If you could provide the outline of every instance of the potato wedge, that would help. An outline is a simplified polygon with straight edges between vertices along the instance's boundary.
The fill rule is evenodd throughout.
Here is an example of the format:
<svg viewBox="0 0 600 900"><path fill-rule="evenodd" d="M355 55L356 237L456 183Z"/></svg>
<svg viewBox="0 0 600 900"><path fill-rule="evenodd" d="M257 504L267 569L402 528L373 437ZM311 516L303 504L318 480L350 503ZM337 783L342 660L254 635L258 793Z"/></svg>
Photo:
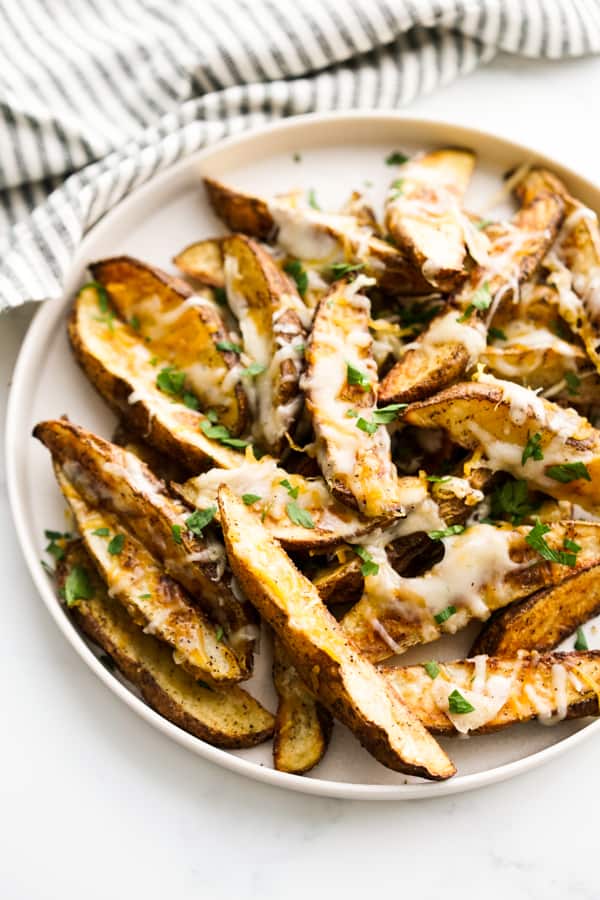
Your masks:
<svg viewBox="0 0 600 900"><path fill-rule="evenodd" d="M226 641L235 652L243 675L247 677L251 671L253 649L256 636L256 616L249 603L236 597L227 565L223 545L213 537L200 536L189 529L189 510L168 494L165 485L135 455L63 419L38 423L33 433L50 451L55 462L60 465L78 493L91 505L98 506L123 518L130 530L165 569L166 573L182 585L197 603L222 627Z"/></svg>
<svg viewBox="0 0 600 900"><path fill-rule="evenodd" d="M225 284L223 262L222 239L218 238L212 238L193 243L185 248L173 258L173 263L185 274L208 286L222 288Z"/></svg>
<svg viewBox="0 0 600 900"><path fill-rule="evenodd" d="M600 612L600 567L594 566L574 574L558 584L539 591L526 599L494 613L486 623L474 643L472 654L489 653L498 656L514 656L518 650L537 650L541 652L552 650L581 625Z"/></svg>
<svg viewBox="0 0 600 900"><path fill-rule="evenodd" d="M83 288L77 296L68 327L71 344L77 361L91 382L108 404L132 429L144 437L146 441L187 468L197 472L214 465L224 468L234 468L242 458L239 453L220 441L211 439L204 434L203 428L210 433L213 423L204 415L176 401L156 385L160 367L146 342L140 339L134 330L102 309L96 289L88 286Z"/></svg>
<svg viewBox="0 0 600 900"><path fill-rule="evenodd" d="M543 656L525 653L513 658L500 658L481 656L472 659L438 663L439 674L432 679L423 666L383 668L385 674L406 705L416 713L427 728L439 735L488 733L538 717L543 724L599 714L600 651L553 653ZM454 690L471 705L473 711L462 713L450 711L448 698Z"/></svg>
<svg viewBox="0 0 600 900"><path fill-rule="evenodd" d="M600 523L574 522L552 523L543 539L551 550L562 551L565 540L575 542L581 549L569 558L572 565L546 560L526 539L533 530L525 525L511 531L484 524L471 526L461 534L445 538L445 557L422 576L410 578L399 576L380 547L366 545L379 570L365 579L365 589L360 601L341 620L344 631L368 658L376 662L404 652L412 646L433 641L445 633L455 633L474 618L487 619L491 612L529 595L543 587L559 583L577 571L600 562Z"/></svg>
<svg viewBox="0 0 600 900"><path fill-rule="evenodd" d="M218 637L216 627L194 604L178 583L168 576L162 568L117 515L89 504L76 490L65 474L63 468L57 465L55 471L59 486L72 512L86 550L112 597L122 604L134 622L172 648L175 661L195 678L208 678L212 682L220 684L238 682L243 676L234 654ZM121 540L121 548L117 553L114 547L114 540Z"/></svg>
<svg viewBox="0 0 600 900"><path fill-rule="evenodd" d="M124 422L119 421L111 436L111 442L134 454L146 464L158 478L168 483L184 481L189 474L189 471L172 459L146 443L140 435L130 429Z"/></svg>
<svg viewBox="0 0 600 900"><path fill-rule="evenodd" d="M391 460L390 436L385 427L375 427L374 433L368 433L376 405L377 371L371 350L372 341L368 328L371 301L359 291L364 280L359 276L353 284L343 280L336 282L319 304L306 354L307 370L303 383L307 408L311 416L316 438L317 461L333 495L346 504L354 506L367 516L386 516L402 514L404 487Z"/></svg>
<svg viewBox="0 0 600 900"><path fill-rule="evenodd" d="M228 471L214 469L190 479L183 484L171 484L174 493L192 507L207 507L215 505L220 484L226 484L260 515L264 525L288 550L307 551L329 551L345 541L357 538L389 523L389 519L365 518L332 497L323 478L308 478L287 472L273 458L265 456L258 461L248 460L235 470Z"/></svg>
<svg viewBox="0 0 600 900"><path fill-rule="evenodd" d="M589 366L586 353L579 347L558 338L543 345L544 335L539 335L539 346L530 346L525 343L519 342L488 346L480 357L480 361L486 366L493 375L501 379L508 379L536 391L542 391L546 398L565 397L571 405L590 402L600 397L600 383L593 370ZM569 388L569 379L573 377L575 387Z"/></svg>
<svg viewBox="0 0 600 900"><path fill-rule="evenodd" d="M466 277L467 239L473 246L476 255L479 246L486 255L488 242L483 233L475 228L461 209L462 200L469 183L475 163L475 154L469 150L445 148L414 156L399 167L397 179L392 183L385 207L385 222L398 247L412 261L415 268L419 269L434 288L448 292L456 288Z"/></svg>
<svg viewBox="0 0 600 900"><path fill-rule="evenodd" d="M472 270L464 283L451 297L451 310L436 317L425 331L409 346L405 355L390 371L382 383L379 398L380 403L409 402L424 398L451 384L472 369L485 348L486 329L475 314L474 300L490 305L485 315L489 324L498 308L513 298L520 285L531 277L554 240L564 215L564 201L558 193L552 193L537 181L530 183L526 175L522 190L523 205L510 223L497 224L489 233L491 241L487 260Z"/></svg>
<svg viewBox="0 0 600 900"><path fill-rule="evenodd" d="M247 388L253 408L253 429L256 439L271 453L278 456L286 444L285 434L293 429L302 404L299 383L304 364L305 325L309 324L312 315L304 305L293 283L278 267L270 255L253 240L243 235L235 235L223 240L225 282L229 303L239 322L245 350L263 370L247 379Z"/></svg>
<svg viewBox="0 0 600 900"><path fill-rule="evenodd" d="M230 563L242 587L280 638L294 665L310 690L339 719L351 729L365 747L378 761L392 769L434 780L449 778L456 771L444 752L423 727L417 717L407 712L401 702L372 665L358 653L321 601L314 587L296 568L279 544L260 523L260 519L225 486L219 492L221 521Z"/></svg>
<svg viewBox="0 0 600 900"><path fill-rule="evenodd" d="M297 774L304 774L319 763L327 750L333 726L333 719L329 711L313 697L302 682L279 639L275 638L274 642L273 681L278 697L278 706L275 724L273 747L273 755L274 765L277 770Z"/></svg>
<svg viewBox="0 0 600 900"><path fill-rule="evenodd" d="M526 479L529 483L553 497L575 503L592 512L598 509L600 502L600 433L572 409L565 409L512 382L503 381L487 375L479 375L476 381L457 384L427 400L412 405L405 413L405 422L422 427L444 428L454 442L471 449L481 447L485 454L487 466L495 471L506 471L517 477ZM522 461L529 440L539 433L539 450Z"/></svg>
<svg viewBox="0 0 600 900"><path fill-rule="evenodd" d="M273 715L241 687L211 688L192 677L174 661L168 648L155 638L145 633L130 618L122 606L109 595L80 541L70 543L57 569L59 587L64 590L68 576L74 569L83 570L90 597L78 599L68 607L69 613L84 633L105 651L125 677L137 687L146 703L169 721L193 735L217 747L239 749L256 746L271 737L274 725Z"/></svg>
<svg viewBox="0 0 600 900"><path fill-rule="evenodd" d="M373 234L371 226L365 226L357 216L325 213L300 204L297 197L280 198L270 201L234 190L206 177L204 182L213 210L230 229L266 241L277 239L278 244L291 256L307 262L313 267L320 265L324 272L333 264L339 262L362 265L366 274L374 278L383 290L391 294L421 294L430 291L430 285L423 276L395 247Z"/></svg>
<svg viewBox="0 0 600 900"><path fill-rule="evenodd" d="M216 306L200 294L195 294L185 282L133 258L124 256L106 259L89 265L94 279L105 288L118 314L127 322L134 322L136 331L147 342L153 354L185 374L186 389L196 396L202 408L215 410L221 423L235 436L244 430L248 420L248 401L239 376L232 382L236 370L239 374L239 355L226 348L230 343L228 332Z"/></svg>

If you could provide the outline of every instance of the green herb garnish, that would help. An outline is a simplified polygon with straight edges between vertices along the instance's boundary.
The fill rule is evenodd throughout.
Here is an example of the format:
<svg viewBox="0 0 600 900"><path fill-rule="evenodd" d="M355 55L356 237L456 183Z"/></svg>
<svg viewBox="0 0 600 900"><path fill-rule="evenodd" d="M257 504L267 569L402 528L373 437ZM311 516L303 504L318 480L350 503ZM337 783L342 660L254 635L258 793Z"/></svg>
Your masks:
<svg viewBox="0 0 600 900"><path fill-rule="evenodd" d="M227 340L225 341L218 341L216 345L217 349L223 351L230 351L240 355L243 351L240 345Z"/></svg>
<svg viewBox="0 0 600 900"><path fill-rule="evenodd" d="M300 507L295 499L286 504L286 511L290 520L295 524L308 529L311 529L315 527L313 520L308 511Z"/></svg>
<svg viewBox="0 0 600 900"><path fill-rule="evenodd" d="M500 340L505 341L507 340L507 336L503 330L491 326L488 330L488 344L490 340Z"/></svg>
<svg viewBox="0 0 600 900"><path fill-rule="evenodd" d="M292 277L296 284L299 293L302 298L305 294L308 287L308 275L301 261L296 259L286 262L284 266L284 271Z"/></svg>
<svg viewBox="0 0 600 900"><path fill-rule="evenodd" d="M491 494L491 516L495 519L506 515L509 521L514 525L519 525L525 517L531 514L536 508L529 500L528 486L526 480L509 480Z"/></svg>
<svg viewBox="0 0 600 900"><path fill-rule="evenodd" d="M356 385L362 388L363 391L371 391L371 382L366 374L361 371L350 363L346 361L347 377L348 385Z"/></svg>
<svg viewBox="0 0 600 900"><path fill-rule="evenodd" d="M577 630L575 643L573 648L578 651L587 651L589 648L586 636L583 629L580 625Z"/></svg>
<svg viewBox="0 0 600 900"><path fill-rule="evenodd" d="M448 697L449 711L454 714L466 714L474 711L475 707L463 697L456 688Z"/></svg>
<svg viewBox="0 0 600 900"><path fill-rule="evenodd" d="M288 479L283 479L279 484L284 487L288 493L293 499L297 499L300 490L299 486L293 487Z"/></svg>
<svg viewBox="0 0 600 900"><path fill-rule="evenodd" d="M492 224L494 224L493 220L485 219L480 219L475 225L475 226L478 230L482 230Z"/></svg>
<svg viewBox="0 0 600 900"><path fill-rule="evenodd" d="M444 609L440 612L433 616L436 623L440 625L444 623L452 616L457 613L456 606L450 605Z"/></svg>
<svg viewBox="0 0 600 900"><path fill-rule="evenodd" d="M456 524L440 530L435 530L427 532L428 537L432 540L438 540L458 534L462 533L465 529L465 525Z"/></svg>
<svg viewBox="0 0 600 900"><path fill-rule="evenodd" d="M581 379L573 372L570 371L565 373L565 380L567 384L568 392L571 395L576 395L581 384Z"/></svg>
<svg viewBox="0 0 600 900"><path fill-rule="evenodd" d="M439 476L431 475L426 477L426 481L434 483L445 483L451 480L451 476Z"/></svg>
<svg viewBox="0 0 600 900"><path fill-rule="evenodd" d="M44 533L49 542L45 548L45 552L49 553L57 562L63 559L65 555L65 550L58 541L71 539L70 533L63 533L52 530L45 530Z"/></svg>
<svg viewBox="0 0 600 900"><path fill-rule="evenodd" d="M457 322L464 322L470 317L474 310L478 310L482 311L487 309L491 304L492 300L492 296L490 291L488 282L486 280L482 286L475 291L470 302L461 316L457 318Z"/></svg>
<svg viewBox="0 0 600 900"><path fill-rule="evenodd" d="M218 625L216 629L215 635L216 637L216 641L219 642L223 639L224 635L224 631L222 627L223 626Z"/></svg>
<svg viewBox="0 0 600 900"><path fill-rule="evenodd" d="M316 198L316 194L314 188L311 188L308 192L307 196L309 205L314 209L321 212L321 208Z"/></svg>
<svg viewBox="0 0 600 900"><path fill-rule="evenodd" d="M249 366L242 370L242 376L255 377L261 374L266 371L266 366L257 362L252 362Z"/></svg>
<svg viewBox="0 0 600 900"><path fill-rule="evenodd" d="M437 662L433 661L428 661L423 664L425 670L431 679L434 680L439 674L440 670Z"/></svg>
<svg viewBox="0 0 600 900"><path fill-rule="evenodd" d="M353 548L356 554L359 556L363 563L360 570L364 577L376 575L379 571L379 565L373 560L371 555L367 549L359 545L355 545Z"/></svg>
<svg viewBox="0 0 600 900"><path fill-rule="evenodd" d="M373 422L370 422L362 417L359 417L356 422L356 426L362 431L371 435L375 433L379 427L377 423Z"/></svg>
<svg viewBox="0 0 600 900"><path fill-rule="evenodd" d="M245 505L249 506L254 504L262 499L260 495L252 494L253 493L242 494L242 499Z"/></svg>
<svg viewBox="0 0 600 900"><path fill-rule="evenodd" d="M182 525L175 524L171 526L172 535L173 539L176 544L182 544L182 538L181 534L182 530Z"/></svg>
<svg viewBox="0 0 600 900"><path fill-rule="evenodd" d="M386 165L392 166L393 165L401 165L408 161L409 157L403 153L399 151L394 151L388 155L385 161Z"/></svg>
<svg viewBox="0 0 600 900"><path fill-rule="evenodd" d="M109 536L110 532L109 528L107 527L101 527L92 531L92 534L98 536L105 537Z"/></svg>
<svg viewBox="0 0 600 900"><path fill-rule="evenodd" d="M87 571L83 566L75 565L70 571L65 581L64 594L67 606L71 607L77 605L77 601L83 599L89 599L93 596L93 592Z"/></svg>
<svg viewBox="0 0 600 900"><path fill-rule="evenodd" d="M399 178L393 181L391 185L392 192L390 194L388 200L390 202L394 202L402 195L405 179Z"/></svg>
<svg viewBox="0 0 600 900"><path fill-rule="evenodd" d="M351 264L345 263L335 263L330 266L330 272L334 281L342 278L349 274L358 272L364 269L364 263Z"/></svg>
<svg viewBox="0 0 600 900"><path fill-rule="evenodd" d="M382 424L389 424L397 418L398 412L408 407L408 404L404 403L399 403L395 404L392 404L373 410L373 421L379 425Z"/></svg>
<svg viewBox="0 0 600 900"><path fill-rule="evenodd" d="M215 517L217 510L217 506L213 506L203 509L196 509L185 521L186 528L197 537L202 537L203 530Z"/></svg>
<svg viewBox="0 0 600 900"><path fill-rule="evenodd" d="M122 551L124 546L125 540L125 534L119 533L115 534L108 544L107 548L107 552L111 555L119 555Z"/></svg>
<svg viewBox="0 0 600 900"><path fill-rule="evenodd" d="M548 546L544 536L551 531L550 527L542 523L538 518L535 525L526 537L526 543L536 551L543 558L551 562L569 566L576 566L576 553L572 552L566 552L562 550L556 550Z"/></svg>
<svg viewBox="0 0 600 900"><path fill-rule="evenodd" d="M522 454L521 461L524 466L528 459L532 458L534 460L543 460L544 456L540 445L541 443L542 437L540 433L536 433L533 435L528 435L528 439Z"/></svg>
<svg viewBox="0 0 600 900"><path fill-rule="evenodd" d="M156 378L156 386L162 391L172 396L180 397L183 393L185 378L185 373L176 369L174 366L165 366L158 374Z"/></svg>
<svg viewBox="0 0 600 900"><path fill-rule="evenodd" d="M550 466L546 470L546 475L551 478L561 483L569 483L573 481L583 479L588 481L592 480L586 465L581 462L576 462L572 463L566 463Z"/></svg>

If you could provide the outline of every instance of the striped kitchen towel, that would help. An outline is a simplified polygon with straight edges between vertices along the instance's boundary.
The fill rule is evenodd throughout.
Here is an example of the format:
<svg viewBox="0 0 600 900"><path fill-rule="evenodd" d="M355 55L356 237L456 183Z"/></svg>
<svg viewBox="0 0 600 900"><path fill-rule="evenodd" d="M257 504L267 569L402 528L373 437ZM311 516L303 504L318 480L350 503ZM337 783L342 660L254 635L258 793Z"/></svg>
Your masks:
<svg viewBox="0 0 600 900"><path fill-rule="evenodd" d="M0 199L0 309L60 295L63 277L85 232L125 195L180 158L226 136L280 117L330 109L396 108L491 59L500 50L532 57L560 58L600 52L600 5L598 0L1 0L0 5Z"/></svg>

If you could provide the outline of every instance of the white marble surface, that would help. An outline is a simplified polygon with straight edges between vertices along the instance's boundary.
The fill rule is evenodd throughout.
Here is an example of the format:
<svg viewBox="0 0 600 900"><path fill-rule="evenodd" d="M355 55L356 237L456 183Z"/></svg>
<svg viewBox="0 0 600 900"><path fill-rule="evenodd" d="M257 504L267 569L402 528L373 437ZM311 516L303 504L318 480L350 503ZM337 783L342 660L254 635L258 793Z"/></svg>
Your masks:
<svg viewBox="0 0 600 900"><path fill-rule="evenodd" d="M300 796L250 782L211 766L169 741L136 717L93 677L54 626L32 587L12 531L4 482L0 486L0 563L3 611L0 644L3 726L0 733L0 896L6 900L102 900L125 897L226 899L241 893L250 900L287 900L334 891L352 900L385 888L426 898L475 896L478 891L493 899L510 895L512 900L584 900L598 896L597 832L589 812L600 799L600 775L595 764L600 748L594 739L561 759L516 780L454 798L400 804L333 801ZM600 83L600 59L555 64L516 62L501 58L472 76L412 105L408 113L450 120L495 131L547 151L593 179L600 180L596 97ZM0 388L4 402L14 359L31 313L21 309L0 321Z"/></svg>

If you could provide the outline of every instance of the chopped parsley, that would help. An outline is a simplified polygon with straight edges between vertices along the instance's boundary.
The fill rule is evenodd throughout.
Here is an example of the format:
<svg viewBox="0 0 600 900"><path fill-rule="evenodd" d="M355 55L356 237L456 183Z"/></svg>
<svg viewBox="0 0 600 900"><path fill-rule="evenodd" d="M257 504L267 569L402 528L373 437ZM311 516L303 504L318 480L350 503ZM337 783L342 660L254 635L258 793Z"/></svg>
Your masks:
<svg viewBox="0 0 600 900"><path fill-rule="evenodd" d="M293 155L293 161L297 163L301 162L302 158L300 153L299 152L295 152Z"/></svg>
<svg viewBox="0 0 600 900"><path fill-rule="evenodd" d="M266 371L266 366L257 362L252 362L249 366L242 370L242 376L255 377L261 374Z"/></svg>
<svg viewBox="0 0 600 900"><path fill-rule="evenodd" d="M309 205L316 210L320 212L321 208L316 198L316 193L313 187L308 192L307 196Z"/></svg>
<svg viewBox="0 0 600 900"><path fill-rule="evenodd" d="M313 520L308 511L299 506L296 500L292 500L286 504L286 512L290 520L295 524L308 529L311 529L315 527Z"/></svg>
<svg viewBox="0 0 600 900"><path fill-rule="evenodd" d="M470 317L474 310L478 310L482 311L488 309L492 301L492 297L488 283L486 280L481 287L476 290L464 312L457 320L459 322L464 322Z"/></svg>
<svg viewBox="0 0 600 900"><path fill-rule="evenodd" d="M506 516L513 525L519 525L525 517L531 514L537 508L530 502L527 482L523 480L512 480L508 481L491 494L491 515L493 520Z"/></svg>
<svg viewBox="0 0 600 900"><path fill-rule="evenodd" d="M431 540L440 540L447 537L461 533L465 530L465 526L460 524L456 524L450 526L445 529L437 530L433 530L426 533Z"/></svg>
<svg viewBox="0 0 600 900"><path fill-rule="evenodd" d="M482 230L489 226L489 225L494 224L493 220L485 219L480 219L475 225L475 226L478 230Z"/></svg>
<svg viewBox="0 0 600 900"><path fill-rule="evenodd" d="M551 562L569 566L574 566L576 563L576 553L563 550L556 550L548 546L544 536L551 531L550 527L541 522L538 517L535 525L527 535L525 539L527 544L533 549L538 552L541 557Z"/></svg>
<svg viewBox="0 0 600 900"><path fill-rule="evenodd" d="M361 371L350 363L346 362L347 380L349 385L357 385L364 391L371 391L371 382L366 374Z"/></svg>
<svg viewBox="0 0 600 900"><path fill-rule="evenodd" d="M223 627L219 625L216 629L216 634L215 632L216 640L217 642L221 642L224 636L224 632Z"/></svg>
<svg viewBox="0 0 600 900"><path fill-rule="evenodd" d="M577 630L575 643L573 648L578 651L587 651L589 648L586 636L583 629L580 625Z"/></svg>
<svg viewBox="0 0 600 900"><path fill-rule="evenodd" d="M433 616L436 623L440 625L444 623L452 616L457 612L456 607L451 604L440 612Z"/></svg>
<svg viewBox="0 0 600 900"><path fill-rule="evenodd" d="M196 509L185 521L187 529L193 534L198 537L202 537L203 530L214 518L217 511L217 507L213 505L204 509Z"/></svg>
<svg viewBox="0 0 600 900"><path fill-rule="evenodd" d="M297 499L300 490L299 486L293 487L288 479L283 479L279 484L284 487L288 493L293 499Z"/></svg>
<svg viewBox="0 0 600 900"><path fill-rule="evenodd" d="M346 411L346 412L345 416L349 418L357 418L358 416L358 411L355 409L351 408Z"/></svg>
<svg viewBox="0 0 600 900"><path fill-rule="evenodd" d="M63 559L65 555L65 551L63 546L58 541L68 540L71 536L69 532L63 533L52 530L45 530L44 535L49 542L45 549L45 552L49 553L55 560L57 562Z"/></svg>
<svg viewBox="0 0 600 900"><path fill-rule="evenodd" d="M392 166L393 165L401 165L408 161L409 157L403 153L399 151L394 151L388 155L385 161L386 165Z"/></svg>
<svg viewBox="0 0 600 900"><path fill-rule="evenodd" d="M223 306L227 304L227 296L226 291L224 287L214 287L214 296L215 302L219 305Z"/></svg>
<svg viewBox="0 0 600 900"><path fill-rule="evenodd" d="M371 435L375 433L379 427L377 423L368 421L362 417L359 417L356 422L356 426L362 431Z"/></svg>
<svg viewBox="0 0 600 900"><path fill-rule="evenodd" d="M83 599L89 599L93 596L93 592L87 571L83 566L75 565L70 571L65 581L64 594L67 606L71 607L77 605L77 601Z"/></svg>
<svg viewBox="0 0 600 900"><path fill-rule="evenodd" d="M491 326L488 330L488 344L492 340L499 340L506 341L507 337L506 333L502 330Z"/></svg>
<svg viewBox="0 0 600 900"><path fill-rule="evenodd" d="M187 392L183 393L183 402L186 407L195 411L199 410L199 402L197 398L194 394Z"/></svg>
<svg viewBox="0 0 600 900"><path fill-rule="evenodd" d="M356 273L364 269L364 263L349 264L347 263L336 263L331 265L330 272L334 280L340 279L351 273Z"/></svg>
<svg viewBox="0 0 600 900"><path fill-rule="evenodd" d="M388 198L389 202L394 202L403 194L403 189L405 178L398 178L392 182L391 187L392 190Z"/></svg>
<svg viewBox="0 0 600 900"><path fill-rule="evenodd" d="M152 597L151 593L145 593L138 596L141 599L148 599Z"/></svg>
<svg viewBox="0 0 600 900"><path fill-rule="evenodd" d="M423 664L425 670L431 679L434 680L439 674L440 670L437 662L433 661L428 661Z"/></svg>
<svg viewBox="0 0 600 900"><path fill-rule="evenodd" d="M245 448L250 443L242 439L231 437L230 433L224 425L214 424L216 418L216 414L213 410L209 410L207 414L207 419L200 423L200 429L206 437L216 440L225 445L234 448Z"/></svg>
<svg viewBox="0 0 600 900"><path fill-rule="evenodd" d="M110 307L108 294L104 286L100 283L96 281L90 281L81 288L81 292L88 289L94 289L96 293L100 312L105 313L109 313Z"/></svg>
<svg viewBox="0 0 600 900"><path fill-rule="evenodd" d="M205 412L206 417L210 422L214 424L218 422L218 416L217 412L213 409L210 409Z"/></svg>
<svg viewBox="0 0 600 900"><path fill-rule="evenodd" d="M359 556L363 563L360 570L364 577L376 575L379 571L379 565L373 560L371 555L367 549L359 545L355 545L353 548L356 554Z"/></svg>
<svg viewBox="0 0 600 900"><path fill-rule="evenodd" d="M98 536L104 537L108 537L110 533L110 531L108 527L101 527L92 531L92 534Z"/></svg>
<svg viewBox="0 0 600 900"><path fill-rule="evenodd" d="M398 310L401 325L406 328L412 328L413 332L419 330L421 326L428 324L441 309L441 305L431 305L421 302L415 302L407 306L400 306Z"/></svg>
<svg viewBox="0 0 600 900"><path fill-rule="evenodd" d="M139 331L141 325L139 317L137 315L133 315L131 319L130 320L130 325L135 331Z"/></svg>
<svg viewBox="0 0 600 900"><path fill-rule="evenodd" d="M448 696L449 712L456 714L466 714L475 711L475 707L470 702L465 699L459 691L456 689Z"/></svg>
<svg viewBox="0 0 600 900"><path fill-rule="evenodd" d="M408 404L404 403L399 403L395 404L392 404L373 410L373 421L379 425L382 424L389 424L397 418L398 412L407 408Z"/></svg>
<svg viewBox="0 0 600 900"><path fill-rule="evenodd" d="M546 475L551 478L561 483L569 483L573 481L583 479L588 481L592 480L586 465L581 462L576 462L572 463L566 463L550 466L546 470Z"/></svg>
<svg viewBox="0 0 600 900"><path fill-rule="evenodd" d="M181 397L184 391L185 373L176 369L174 366L165 366L158 374L156 378L156 386L162 391L172 396Z"/></svg>
<svg viewBox="0 0 600 900"><path fill-rule="evenodd" d="M153 356L149 361L149 364L154 367L155 366L156 366L159 360L157 356Z"/></svg>
<svg viewBox="0 0 600 900"><path fill-rule="evenodd" d="M540 433L536 433L533 435L528 435L528 439L522 454L521 462L524 466L528 459L532 458L534 460L543 460L544 456L540 445L541 443L542 437Z"/></svg>
<svg viewBox="0 0 600 900"><path fill-rule="evenodd" d="M125 534L119 533L115 534L108 544L107 548L107 552L111 555L119 555L122 551L124 546L125 540Z"/></svg>
<svg viewBox="0 0 600 900"><path fill-rule="evenodd" d="M430 475L426 477L427 482L438 483L445 483L451 480L451 476L440 476Z"/></svg>
<svg viewBox="0 0 600 900"><path fill-rule="evenodd" d="M299 293L301 297L304 297L308 287L308 275L301 261L296 259L294 260L289 260L283 267L285 272L290 275L295 282Z"/></svg>
<svg viewBox="0 0 600 900"><path fill-rule="evenodd" d="M250 493L242 494L242 499L245 505L250 506L262 499L260 495Z"/></svg>
<svg viewBox="0 0 600 900"><path fill-rule="evenodd" d="M565 373L565 380L567 384L568 392L571 395L576 395L581 384L581 379L573 372L569 371Z"/></svg>
<svg viewBox="0 0 600 900"><path fill-rule="evenodd" d="M218 341L216 345L217 349L221 351L230 351L240 355L243 351L240 345L227 340L225 341Z"/></svg>
<svg viewBox="0 0 600 900"><path fill-rule="evenodd" d="M581 551L582 547L574 541L566 537L563 542L563 546L565 550L568 550L577 553Z"/></svg>
<svg viewBox="0 0 600 900"><path fill-rule="evenodd" d="M181 534L182 530L182 526L174 523L171 527L172 535L173 539L176 544L182 544L182 538Z"/></svg>

